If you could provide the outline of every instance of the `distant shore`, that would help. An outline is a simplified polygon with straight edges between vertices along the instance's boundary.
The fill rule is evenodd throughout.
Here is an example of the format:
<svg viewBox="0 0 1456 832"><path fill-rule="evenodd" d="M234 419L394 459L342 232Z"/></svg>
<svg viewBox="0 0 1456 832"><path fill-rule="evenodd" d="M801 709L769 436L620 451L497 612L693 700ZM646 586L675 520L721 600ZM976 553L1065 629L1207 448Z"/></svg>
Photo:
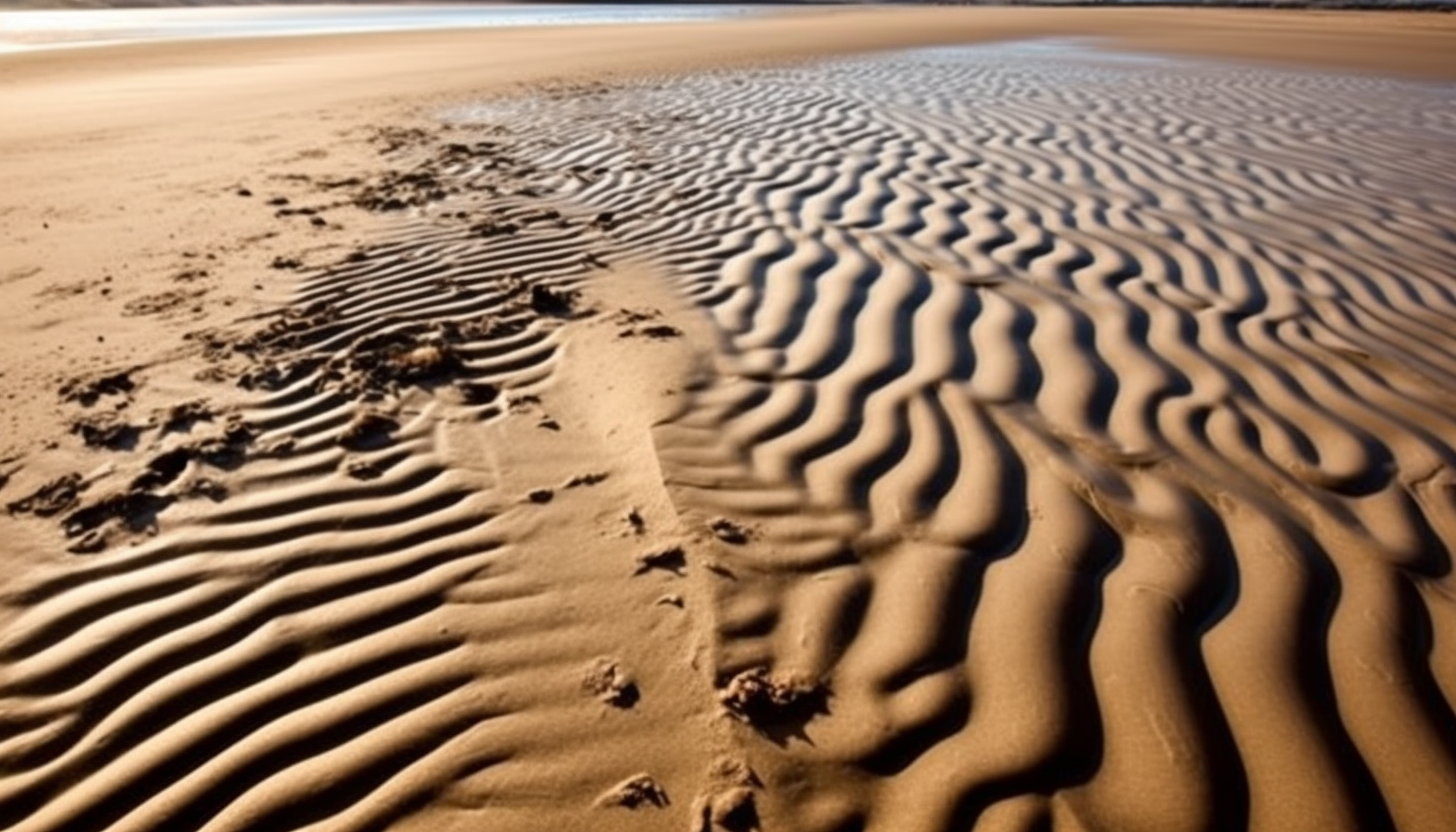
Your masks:
<svg viewBox="0 0 1456 832"><path fill-rule="evenodd" d="M929 2L894 2L879 4L884 7L951 6L980 7L1134 8L1143 9L1170 8L1210 9L1220 8L1339 11L1414 11L1444 13L1456 12L1456 0L1134 0L1127 2L1111 0L933 0ZM244 6L376 5L500 5L492 0L320 0L316 2L293 0L0 0L0 11L47 10L194 8ZM606 3L558 3L551 0L541 0L538 5L711 5L703 0L612 0ZM841 2L796 2L792 0L746 0L732 5L798 7L877 5L848 0ZM534 5L527 0L519 5Z"/></svg>

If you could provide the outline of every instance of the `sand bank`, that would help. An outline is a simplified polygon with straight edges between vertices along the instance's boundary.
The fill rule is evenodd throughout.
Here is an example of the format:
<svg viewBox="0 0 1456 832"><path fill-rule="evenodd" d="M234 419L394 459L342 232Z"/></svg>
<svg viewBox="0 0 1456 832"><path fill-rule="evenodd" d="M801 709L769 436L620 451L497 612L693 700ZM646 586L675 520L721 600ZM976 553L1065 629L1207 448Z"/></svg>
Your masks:
<svg viewBox="0 0 1456 832"><path fill-rule="evenodd" d="M1450 566L1453 518L1456 182L1449 86L1094 53L1061 43L796 64L797 57L1007 36L1116 34L1130 43L1337 62L1435 78L1450 73L1444 18L1244 13L935 11L805 13L733 24L329 38L151 46L0 58L0 110L32 115L0 125L3 445L0 819L15 829L1030 829L1447 829L1456 802Z"/></svg>

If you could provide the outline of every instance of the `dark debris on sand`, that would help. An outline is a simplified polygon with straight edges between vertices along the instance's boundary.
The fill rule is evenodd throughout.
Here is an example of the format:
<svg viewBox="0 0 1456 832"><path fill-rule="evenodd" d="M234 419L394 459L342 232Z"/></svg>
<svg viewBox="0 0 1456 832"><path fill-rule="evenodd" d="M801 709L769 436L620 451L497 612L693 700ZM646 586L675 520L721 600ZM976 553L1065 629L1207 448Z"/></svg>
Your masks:
<svg viewBox="0 0 1456 832"><path fill-rule="evenodd" d="M640 535L646 532L646 521L638 508L632 507L626 514L625 518L634 534Z"/></svg>
<svg viewBox="0 0 1456 832"><path fill-rule="evenodd" d="M609 475L604 472L589 472L591 473L582 474L571 477L563 486L568 489L593 486L601 483L608 479Z"/></svg>
<svg viewBox="0 0 1456 832"><path fill-rule="evenodd" d="M45 518L63 514L60 523L64 535L73 541L68 547L69 552L87 554L102 551L120 533L156 533L159 514L178 501L204 498L218 503L229 495L226 486L213 478L198 475L203 466L218 470L234 470L244 463L257 432L239 416L233 415L209 434L156 454L135 470L126 486L103 489L83 480L79 474L70 474L53 481L27 497L7 505L11 513L28 513ZM96 498L83 502L83 494L100 491ZM192 477L183 479L190 469Z"/></svg>
<svg viewBox="0 0 1456 832"><path fill-rule="evenodd" d="M453 342L461 340L459 332L433 331L393 331L363 337L355 341L343 355L334 358L323 364L322 379L326 386L352 396L369 399L397 393L407 386L429 387L448 382L465 367Z"/></svg>
<svg viewBox="0 0 1456 832"><path fill-rule="evenodd" d="M821 682L799 674L770 672L766 667L756 667L737 674L720 689L719 700L725 711L736 719L768 733L778 733L779 729L787 728L796 732L815 715L826 712L828 691Z"/></svg>
<svg viewBox="0 0 1456 832"><path fill-rule="evenodd" d="M253 334L236 342L234 348L243 353L259 352L267 350L297 349L313 345L332 334L340 315L337 308L325 301L318 301L299 307L287 307L274 314L267 325Z"/></svg>
<svg viewBox="0 0 1456 832"><path fill-rule="evenodd" d="M63 401L79 403L84 406L90 407L103 397L112 395L125 396L131 393L137 386L131 375L131 371L122 371L93 378L75 377L64 383L59 390L59 395Z"/></svg>
<svg viewBox="0 0 1456 832"><path fill-rule="evenodd" d="M640 575L654 570L669 571L679 576L686 575L687 564L685 550L680 546L672 546L667 548L643 553L637 557L637 568L633 575Z"/></svg>
<svg viewBox="0 0 1456 832"><path fill-rule="evenodd" d="M390 155L406 149L423 153L427 148L433 152L408 170L389 170L366 181L354 179L348 181L355 189L352 200L355 205L369 211L390 212L426 206L460 193L460 186L444 184L440 173L449 166L468 162L485 170L495 170L507 174L521 175L530 172L529 167L518 161L502 143L491 141L436 143L436 138L430 132L416 128L381 128L370 139L380 147L381 154Z"/></svg>
<svg viewBox="0 0 1456 832"><path fill-rule="evenodd" d="M393 212L422 206L445 199L450 193L432 170L421 169L407 172L387 171L360 189L353 199L355 205L368 211L381 212Z"/></svg>
<svg viewBox="0 0 1456 832"><path fill-rule="evenodd" d="M530 307L536 312L546 315L562 317L572 314L579 294L573 291L556 289L538 284L530 286Z"/></svg>
<svg viewBox="0 0 1456 832"><path fill-rule="evenodd" d="M619 326L618 338L643 337L654 340L663 340L683 336L682 331L674 326L658 323L651 323L661 318L661 312L656 309L620 309L612 318L613 322Z"/></svg>
<svg viewBox="0 0 1456 832"><path fill-rule="evenodd" d="M33 514L40 517L50 517L71 509L78 504L80 495L87 487L80 474L70 473L59 477L44 484L27 496L7 504L7 511L11 514Z"/></svg>
<svg viewBox="0 0 1456 832"><path fill-rule="evenodd" d="M101 550L106 544L105 535L91 535L109 521L117 521L127 530L133 532L153 532L157 526L157 516L178 499L173 495L161 495L134 488L126 492L110 495L94 503L69 514L62 523L67 537L82 539L71 546L71 552L88 553Z"/></svg>
<svg viewBox="0 0 1456 832"><path fill-rule="evenodd" d="M196 425L203 422L212 422L217 414L205 400L192 400L171 406L165 413L161 421L161 429L163 433L171 433L175 432L186 433L191 432Z"/></svg>
<svg viewBox="0 0 1456 832"><path fill-rule="evenodd" d="M128 450L134 447L140 435L140 428L127 422L121 415L115 412L102 412L81 416L71 421L70 428L71 432L81 437L84 444L89 447L116 450Z"/></svg>
<svg viewBox="0 0 1456 832"><path fill-rule="evenodd" d="M198 380L221 383L231 379L242 389L273 392L301 384L352 398L357 408L354 418L337 434L336 443L349 451L338 470L354 479L377 479L384 471L378 461L353 455L392 446L400 425L387 401L414 389L450 386L467 405L504 405L501 387L471 379L470 345L516 335L546 318L582 317L579 293L572 288L535 282L517 272L488 288L504 300L478 321L390 321L390 330L357 337L342 350L334 344L351 325L338 305L322 301L250 318L251 331L203 330L187 334L210 366L196 374ZM293 440L283 436L259 445L255 429L236 418L226 419L205 400L186 401L153 413L145 423L133 423L122 415L139 383L133 368L104 375L71 378L59 387L61 399L90 408L114 396L118 406L76 416L69 426L91 448L134 451L145 436L155 436L161 447L122 466L123 475L94 481L70 473L7 505L11 512L58 518L75 551L100 551L116 533L157 531L157 516L177 501L197 498L220 500L229 496L226 484L202 475L204 469L232 470L257 456L282 456L292 452ZM304 217L323 225L322 211L352 207L374 212L421 208L477 190L493 198L542 196L544 191L525 179L539 172L513 156L507 141L444 142L438 132L411 128L381 128L368 137L389 160L390 169L371 176L323 177L311 173L279 177L330 194L323 201L303 199L299 194L259 194L258 202L280 217ZM549 206L480 210L462 202L439 216L461 221L477 236L511 235L541 225L564 227L574 223ZM132 301L127 314L161 314L193 303L208 270L189 269L173 276L186 286ZM379 254L370 248L342 255L334 266L305 264L301 254L279 254L259 264L278 271L356 270ZM644 568L682 572L687 564L679 550L647 558ZM478 295L483 288L446 277L440 284L452 297ZM450 172L466 165L494 176L458 182ZM593 486L607 475L593 472L572 478L563 488ZM590 223L599 230L611 230L619 218L604 212ZM532 503L550 502L555 492L545 487L529 493ZM253 197L253 190L238 184L230 190L239 196ZM586 255L584 264L604 266L599 255ZM541 426L560 430L560 425L543 414ZM676 335L665 330L641 333L650 338Z"/></svg>
<svg viewBox="0 0 1456 832"><path fill-rule="evenodd" d="M710 525L710 529L716 538L724 542L734 545L742 545L747 543L749 539L749 532L743 527L726 518L716 518Z"/></svg>

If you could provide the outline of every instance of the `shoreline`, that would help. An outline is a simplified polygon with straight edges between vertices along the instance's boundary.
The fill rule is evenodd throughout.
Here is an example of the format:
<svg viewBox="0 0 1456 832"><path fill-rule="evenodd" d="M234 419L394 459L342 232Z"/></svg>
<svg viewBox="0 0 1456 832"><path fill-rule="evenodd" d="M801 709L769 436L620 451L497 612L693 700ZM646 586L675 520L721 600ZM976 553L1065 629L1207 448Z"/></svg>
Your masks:
<svg viewBox="0 0 1456 832"><path fill-rule="evenodd" d="M1415 13L1219 9L863 8L839 7L787 7L763 17L702 23L351 33L101 45L79 49L0 53L0 106L33 116L0 124L0 148L52 140L84 129L133 128L162 117L164 128L177 128L173 121L195 115L211 120L244 117L259 96L269 97L259 114L326 106L350 106L410 96L421 109L472 94L522 88L540 80L685 71L927 46L1035 38L1094 38L1112 49L1393 75L1436 81L1456 81L1456 20ZM204 84L167 74L184 68L205 78ZM482 57L472 47L487 43L500 54ZM98 109L74 113L75 101L94 102ZM226 108L215 99L233 97Z"/></svg>

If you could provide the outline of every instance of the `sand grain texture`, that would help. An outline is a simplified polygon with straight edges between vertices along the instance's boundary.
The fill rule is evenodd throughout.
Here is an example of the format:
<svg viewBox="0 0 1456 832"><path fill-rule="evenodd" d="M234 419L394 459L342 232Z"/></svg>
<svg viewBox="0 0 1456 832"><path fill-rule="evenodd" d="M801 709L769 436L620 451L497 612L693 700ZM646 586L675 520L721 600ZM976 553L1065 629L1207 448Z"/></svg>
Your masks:
<svg viewBox="0 0 1456 832"><path fill-rule="evenodd" d="M822 52L956 39L947 27L1136 32L1136 18L945 13L890 17L849 13L663 30L671 42L616 65L634 76L586 82L610 49L549 63L592 34L511 33L489 57L430 50L458 35L315 40L320 52L249 71L231 61L281 55L272 41L221 47L212 80L247 91L230 114L196 78L142 91L197 46L136 49L133 72L87 82L88 59L36 58L0 99L39 102L35 127L4 126L6 246L8 434L0 452L6 578L0 584L0 825L18 830L239 829L1261 829L1443 830L1456 824L1456 699L1450 555L1456 536L1456 112L1451 85L1092 51L1068 42L948 48L684 75L684 65L782 59L807 27L827 32ZM416 75L386 78L342 59L363 44L414 56ZM421 114L380 97L425 89L454 72ZM65 111L48 96L89 87L98 112ZM338 74L295 88L278 84L306 63ZM1334 16L1329 37L1352 37L1349 18ZM172 160L143 158L183 137Z"/></svg>
<svg viewBox="0 0 1456 832"><path fill-rule="evenodd" d="M623 219L616 234L672 263L682 290L708 311L720 331L720 373L682 417L657 429L658 451L680 509L703 525L723 513L758 531L754 544L717 549L718 682L764 665L829 683L828 708L764 730L783 750L784 780L841 784L792 795L790 828L958 828L1005 815L1071 820L1097 828L1302 828L1442 828L1455 806L1450 680L1442 656L1452 522L1449 327L1453 228L1450 90L1347 77L1206 67L1033 46L931 53L810 70L713 78L579 100L562 118L596 127L587 138L540 158L539 168L626 171L596 179L559 178L555 189ZM490 120L548 120L547 107L527 102L479 111Z"/></svg>

